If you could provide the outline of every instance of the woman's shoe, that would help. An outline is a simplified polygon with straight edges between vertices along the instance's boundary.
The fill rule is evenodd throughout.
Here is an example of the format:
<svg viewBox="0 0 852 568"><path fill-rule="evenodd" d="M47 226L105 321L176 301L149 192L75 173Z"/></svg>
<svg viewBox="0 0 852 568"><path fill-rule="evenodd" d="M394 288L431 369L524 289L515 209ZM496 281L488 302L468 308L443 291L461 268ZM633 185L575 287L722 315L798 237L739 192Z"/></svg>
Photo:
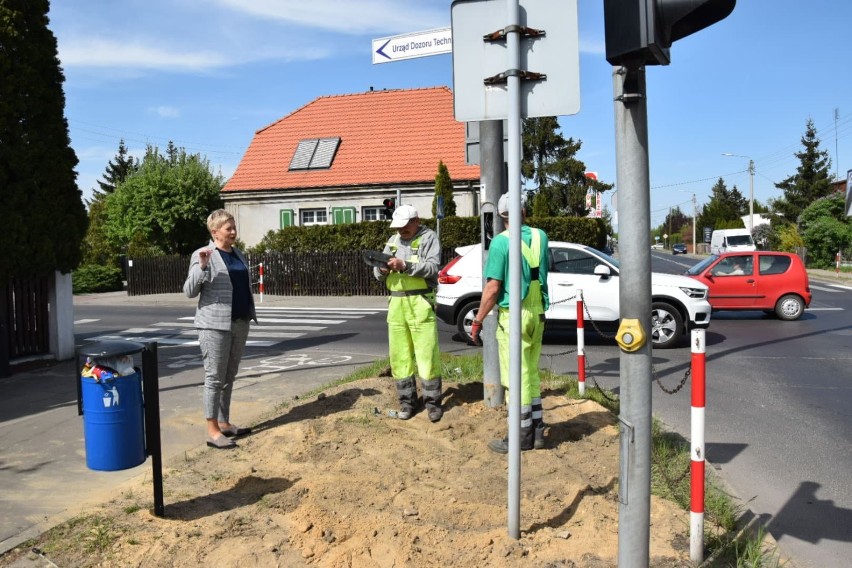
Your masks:
<svg viewBox="0 0 852 568"><path fill-rule="evenodd" d="M215 438L209 437L206 442L208 447L219 449L226 449L233 448L237 447L236 443L232 440L228 438L224 435L222 435Z"/></svg>
<svg viewBox="0 0 852 568"><path fill-rule="evenodd" d="M230 437L246 435L252 432L252 428L248 427L239 427L232 424L230 428L221 429L221 432L226 436Z"/></svg>

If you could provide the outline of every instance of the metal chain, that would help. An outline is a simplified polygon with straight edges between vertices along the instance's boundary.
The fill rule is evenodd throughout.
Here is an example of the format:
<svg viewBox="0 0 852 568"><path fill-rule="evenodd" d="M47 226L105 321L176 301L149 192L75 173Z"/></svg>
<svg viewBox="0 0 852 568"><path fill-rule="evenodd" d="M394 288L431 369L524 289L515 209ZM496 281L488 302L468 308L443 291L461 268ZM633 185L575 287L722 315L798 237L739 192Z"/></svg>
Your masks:
<svg viewBox="0 0 852 568"><path fill-rule="evenodd" d="M672 479L667 476L665 467L657 461L656 455L653 451L651 454L652 461L658 468L659 473L670 487L675 487L681 483L691 471L691 463L687 464L684 471L676 478Z"/></svg>
<svg viewBox="0 0 852 568"><path fill-rule="evenodd" d="M691 367L687 368L683 377L678 385L674 388L670 390L663 386L657 373L656 369L652 364L652 373L654 377L654 380L661 389L668 394L673 395L680 391L686 383L691 373Z"/></svg>
<svg viewBox="0 0 852 568"><path fill-rule="evenodd" d="M602 337L608 339L614 339L616 336L616 334L606 334L597 326L595 322L592 318L588 309L588 305L581 294L581 299L583 302L583 306L586 318L590 322L597 333Z"/></svg>

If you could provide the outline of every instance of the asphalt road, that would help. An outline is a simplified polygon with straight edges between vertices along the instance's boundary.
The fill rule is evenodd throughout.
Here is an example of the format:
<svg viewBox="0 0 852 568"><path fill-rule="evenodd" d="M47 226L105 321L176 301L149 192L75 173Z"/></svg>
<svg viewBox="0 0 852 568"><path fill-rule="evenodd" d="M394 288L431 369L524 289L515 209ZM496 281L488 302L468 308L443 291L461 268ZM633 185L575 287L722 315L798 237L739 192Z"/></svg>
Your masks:
<svg viewBox="0 0 852 568"><path fill-rule="evenodd" d="M814 303L802 319L785 323L757 312L715 315L707 336L707 458L749 509L762 518L781 547L800 566L843 566L852 553L852 494L849 490L852 461L845 435L852 426L849 341L852 288L814 282ZM0 551L81 510L85 502L103 502L133 476L150 475L150 462L123 472L92 472L84 466L82 418L77 415L73 362L0 380L5 395L0 402L0 483L5 488L0 499ZM382 299L267 299L263 306L262 326L253 330L234 398L235 422L251 424L280 402L336 379L359 366L386 355L386 332ZM192 302L178 299L116 297L107 303L75 297L75 329L79 344L90 340L116 338L158 342L164 456L179 457L186 452L205 451L200 407L202 378L198 350L191 333ZM595 335L587 324L586 350L590 380L618 392L620 353L612 340ZM688 438L690 423L689 384L673 396L654 386L653 413L668 425ZM654 351L655 378L670 390L681 382L691 360L687 345L678 349ZM542 364L562 373L576 373L575 335L564 333L547 335ZM679 273L693 260L654 252L654 270ZM465 352L473 349L454 339L455 328L440 324L440 339L443 352Z"/></svg>

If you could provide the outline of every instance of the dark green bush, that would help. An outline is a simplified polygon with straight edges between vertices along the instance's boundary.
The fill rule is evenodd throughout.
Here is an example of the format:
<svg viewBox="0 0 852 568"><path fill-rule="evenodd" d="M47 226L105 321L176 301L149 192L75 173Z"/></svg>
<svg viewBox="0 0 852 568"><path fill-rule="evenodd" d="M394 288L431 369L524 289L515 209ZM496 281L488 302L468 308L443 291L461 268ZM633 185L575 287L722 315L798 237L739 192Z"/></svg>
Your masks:
<svg viewBox="0 0 852 568"><path fill-rule="evenodd" d="M114 291L119 291L123 289L123 284L121 276L121 270L114 267L95 265L83 265L73 272L72 279L73 294L96 293Z"/></svg>
<svg viewBox="0 0 852 568"><path fill-rule="evenodd" d="M275 252L347 252L355 250L382 249L394 230L390 228L387 220L338 225L317 225L304 227L292 226L276 231L269 231L258 245L249 250L254 253ZM567 217L529 218L528 225L545 230L550 240L585 244L597 248L602 248L606 243L606 227L602 219ZM453 248L480 242L480 217L449 217L441 220L441 243L444 248ZM423 219L423 224L436 230L436 219Z"/></svg>

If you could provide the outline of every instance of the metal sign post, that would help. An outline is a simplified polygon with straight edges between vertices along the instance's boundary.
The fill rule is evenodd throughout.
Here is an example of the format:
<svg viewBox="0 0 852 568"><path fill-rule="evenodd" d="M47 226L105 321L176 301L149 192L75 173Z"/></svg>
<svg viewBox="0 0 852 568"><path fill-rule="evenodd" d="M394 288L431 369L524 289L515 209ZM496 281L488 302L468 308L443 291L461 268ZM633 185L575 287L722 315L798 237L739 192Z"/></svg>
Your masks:
<svg viewBox="0 0 852 568"><path fill-rule="evenodd" d="M508 534L511 538L520 539L520 468L521 346L521 206L521 118L577 113L579 109L579 57L576 0L526 0L523 4L518 0L455 0L451 7L452 28L455 45L453 52L454 108L456 121L507 120L508 138L509 254L509 370Z"/></svg>

